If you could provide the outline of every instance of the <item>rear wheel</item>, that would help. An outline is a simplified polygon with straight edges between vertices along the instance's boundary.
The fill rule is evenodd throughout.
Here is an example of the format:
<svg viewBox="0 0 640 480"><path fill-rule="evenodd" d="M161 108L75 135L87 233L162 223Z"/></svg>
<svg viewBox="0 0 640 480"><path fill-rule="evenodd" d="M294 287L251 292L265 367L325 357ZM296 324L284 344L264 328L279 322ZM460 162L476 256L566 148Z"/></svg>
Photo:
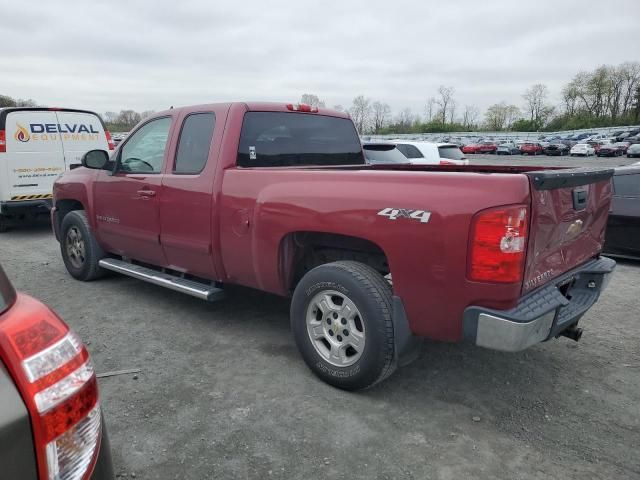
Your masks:
<svg viewBox="0 0 640 480"><path fill-rule="evenodd" d="M8 231L9 230L9 226L6 217L0 215L0 233L4 233Z"/></svg>
<svg viewBox="0 0 640 480"><path fill-rule="evenodd" d="M69 213L65 216L62 222L60 234L60 245L62 257L65 265L68 271L74 278L84 281L90 281L100 277L106 272L99 267L98 263L106 254L97 243L92 233L87 219L86 214L83 210L77 210Z"/></svg>
<svg viewBox="0 0 640 480"><path fill-rule="evenodd" d="M309 368L322 380L336 387L347 390L357 390L370 387L385 379L395 370L394 351L394 334L392 320L392 293L388 282L374 269L362 263L350 261L340 261L319 266L310 271L301 279L294 292L291 308L291 324L297 346Z"/></svg>

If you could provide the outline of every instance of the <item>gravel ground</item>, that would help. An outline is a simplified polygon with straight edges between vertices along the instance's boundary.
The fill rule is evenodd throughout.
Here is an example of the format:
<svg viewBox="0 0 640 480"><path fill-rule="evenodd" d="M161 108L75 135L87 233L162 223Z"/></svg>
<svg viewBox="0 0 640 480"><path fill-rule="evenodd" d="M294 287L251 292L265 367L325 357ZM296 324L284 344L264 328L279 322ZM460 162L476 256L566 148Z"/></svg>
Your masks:
<svg viewBox="0 0 640 480"><path fill-rule="evenodd" d="M211 304L118 275L91 283L76 282L67 274L47 224L22 227L0 236L0 260L17 287L51 305L86 340L98 372L140 367L141 373L103 378L100 385L118 475L146 479L270 478L437 479L623 479L640 478L640 323L640 262L620 262L608 290L580 323L586 330L580 344L562 338L517 354L493 352L465 344L425 343L421 358L371 390L361 393L344 393L316 380L299 357L288 327L288 300L242 288L229 288L227 299ZM471 161L520 163L520 158L476 157ZM596 160L559 158L549 164L589 164ZM597 163L611 165L619 160L601 160ZM550 161L545 157L537 157L536 164Z"/></svg>

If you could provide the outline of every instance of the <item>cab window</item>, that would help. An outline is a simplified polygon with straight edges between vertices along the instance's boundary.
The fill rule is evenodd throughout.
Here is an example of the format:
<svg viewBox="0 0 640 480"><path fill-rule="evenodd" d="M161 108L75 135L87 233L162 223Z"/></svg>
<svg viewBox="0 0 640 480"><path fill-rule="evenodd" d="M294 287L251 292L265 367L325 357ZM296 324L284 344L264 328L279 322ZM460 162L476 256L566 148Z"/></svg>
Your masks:
<svg viewBox="0 0 640 480"><path fill-rule="evenodd" d="M165 150L167 142L171 121L171 117L165 117L150 121L144 125L130 136L121 149L119 170L128 173L160 173L162 168Z"/></svg>
<svg viewBox="0 0 640 480"><path fill-rule="evenodd" d="M215 113L196 113L190 115L185 118L179 139L173 172L177 174L196 174L201 172L205 167L209 154L213 132L215 125Z"/></svg>

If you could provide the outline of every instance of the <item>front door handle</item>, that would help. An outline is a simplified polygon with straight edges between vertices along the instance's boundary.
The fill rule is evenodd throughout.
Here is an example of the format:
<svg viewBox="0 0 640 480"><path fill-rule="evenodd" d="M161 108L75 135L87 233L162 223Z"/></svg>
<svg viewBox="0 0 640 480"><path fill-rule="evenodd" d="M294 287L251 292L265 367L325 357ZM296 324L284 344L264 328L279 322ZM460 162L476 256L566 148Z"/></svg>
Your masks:
<svg viewBox="0 0 640 480"><path fill-rule="evenodd" d="M145 189L141 190L138 190L137 193L140 197L148 198L153 197L157 194L156 193L154 190L150 190Z"/></svg>

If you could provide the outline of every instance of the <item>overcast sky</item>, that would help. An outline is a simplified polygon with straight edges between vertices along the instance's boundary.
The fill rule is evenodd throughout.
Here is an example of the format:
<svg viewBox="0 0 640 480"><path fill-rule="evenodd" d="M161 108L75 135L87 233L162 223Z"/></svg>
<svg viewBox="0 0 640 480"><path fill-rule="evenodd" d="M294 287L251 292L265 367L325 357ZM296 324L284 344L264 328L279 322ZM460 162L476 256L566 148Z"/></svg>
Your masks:
<svg viewBox="0 0 640 480"><path fill-rule="evenodd" d="M390 103L395 113L406 107L423 114L425 101L441 84L454 86L457 105L474 104L482 109L501 100L522 105L522 93L531 83L546 83L556 101L561 88L578 70L589 70L598 65L640 60L640 0L579 1L539 0L340 1L183 0L167 2L149 0L111 1L30 1L0 0L0 94L33 99L46 105L85 108L101 112L131 108L137 110L161 110L170 106L233 100L298 101L302 93L315 93L330 106L341 104L347 107L358 93Z"/></svg>

